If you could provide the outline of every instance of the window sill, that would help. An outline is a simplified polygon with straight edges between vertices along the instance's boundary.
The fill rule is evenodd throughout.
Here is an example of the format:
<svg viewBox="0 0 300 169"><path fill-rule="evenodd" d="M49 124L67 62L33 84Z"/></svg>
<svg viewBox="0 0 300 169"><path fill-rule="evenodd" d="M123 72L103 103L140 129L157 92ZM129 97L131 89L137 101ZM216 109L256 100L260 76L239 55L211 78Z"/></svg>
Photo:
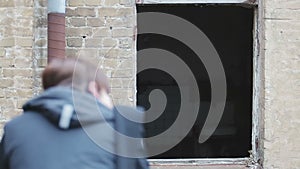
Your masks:
<svg viewBox="0 0 300 169"><path fill-rule="evenodd" d="M203 159L150 159L148 160L151 167L151 169L172 169L176 168L181 169L179 168L190 169L240 169L246 169L249 163L249 158L209 158L205 159L201 158Z"/></svg>

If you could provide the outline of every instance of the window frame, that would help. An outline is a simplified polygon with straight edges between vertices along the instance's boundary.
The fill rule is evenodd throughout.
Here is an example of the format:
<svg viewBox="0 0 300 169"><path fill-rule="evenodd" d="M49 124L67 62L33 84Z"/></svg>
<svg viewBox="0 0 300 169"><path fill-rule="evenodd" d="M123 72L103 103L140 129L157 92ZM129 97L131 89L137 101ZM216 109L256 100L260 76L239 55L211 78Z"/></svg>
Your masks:
<svg viewBox="0 0 300 169"><path fill-rule="evenodd" d="M136 4L212 4L210 3L217 4L243 4L252 5L256 5L258 4L258 0L136 0Z"/></svg>
<svg viewBox="0 0 300 169"><path fill-rule="evenodd" d="M237 165L248 166L252 168L261 167L263 160L263 122L264 92L263 88L264 84L264 76L263 69L264 71L263 35L264 26L263 25L263 15L262 0L136 0L136 5L147 4L159 5L168 4L213 4L218 5L226 4L253 7L254 11L253 40L253 75L252 110L252 136L251 141L252 149L249 157L239 158L209 158L205 159L201 158L184 159L150 159L148 160L151 166L158 167L169 166L204 166L227 165Z"/></svg>

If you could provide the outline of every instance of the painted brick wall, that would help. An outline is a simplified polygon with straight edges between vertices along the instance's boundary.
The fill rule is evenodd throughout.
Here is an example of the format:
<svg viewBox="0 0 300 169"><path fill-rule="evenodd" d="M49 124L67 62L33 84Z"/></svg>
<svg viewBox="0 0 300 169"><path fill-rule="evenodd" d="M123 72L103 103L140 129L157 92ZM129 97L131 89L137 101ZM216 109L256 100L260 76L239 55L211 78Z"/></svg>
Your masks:
<svg viewBox="0 0 300 169"><path fill-rule="evenodd" d="M300 0L265 0L265 84L265 126L264 153L265 163L264 167L267 169L295 169L300 167L300 139L299 135L300 131L299 127L300 125L300 67Z"/></svg>

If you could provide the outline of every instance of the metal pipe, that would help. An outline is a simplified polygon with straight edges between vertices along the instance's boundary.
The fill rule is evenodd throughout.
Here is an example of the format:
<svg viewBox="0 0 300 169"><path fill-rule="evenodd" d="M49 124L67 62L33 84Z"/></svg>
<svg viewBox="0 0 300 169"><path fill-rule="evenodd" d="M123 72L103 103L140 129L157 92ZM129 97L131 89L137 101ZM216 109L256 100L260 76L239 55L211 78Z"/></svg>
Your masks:
<svg viewBox="0 0 300 169"><path fill-rule="evenodd" d="M65 52L65 48L66 44L65 39L65 0L48 0L48 64L54 58L64 58L66 57Z"/></svg>

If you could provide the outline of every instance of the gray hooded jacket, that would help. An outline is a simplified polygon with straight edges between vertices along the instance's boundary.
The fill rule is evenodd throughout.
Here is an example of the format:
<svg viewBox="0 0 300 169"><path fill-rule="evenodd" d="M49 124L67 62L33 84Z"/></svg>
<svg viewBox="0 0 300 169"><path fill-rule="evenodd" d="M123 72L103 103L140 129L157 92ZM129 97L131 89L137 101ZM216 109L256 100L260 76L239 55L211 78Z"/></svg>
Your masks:
<svg viewBox="0 0 300 169"><path fill-rule="evenodd" d="M78 92L64 87L55 87L47 90L39 96L29 101L23 106L24 112L22 115L14 119L5 125L4 132L0 147L0 169L114 169L118 168L131 169L141 169L148 168L147 160L143 159L125 158L110 153L99 146L88 136L84 129L85 127L92 128L106 123L117 129L120 128L124 134L132 134L138 137L142 137L142 126L137 124L132 124L125 121L116 111L112 111L101 104L90 94ZM100 137L101 141L109 148L114 149L118 143L117 139L112 132L105 130L100 130L96 132ZM62 113L67 105L71 106L71 113L65 117ZM99 115L100 110L102 114L101 118Z"/></svg>

